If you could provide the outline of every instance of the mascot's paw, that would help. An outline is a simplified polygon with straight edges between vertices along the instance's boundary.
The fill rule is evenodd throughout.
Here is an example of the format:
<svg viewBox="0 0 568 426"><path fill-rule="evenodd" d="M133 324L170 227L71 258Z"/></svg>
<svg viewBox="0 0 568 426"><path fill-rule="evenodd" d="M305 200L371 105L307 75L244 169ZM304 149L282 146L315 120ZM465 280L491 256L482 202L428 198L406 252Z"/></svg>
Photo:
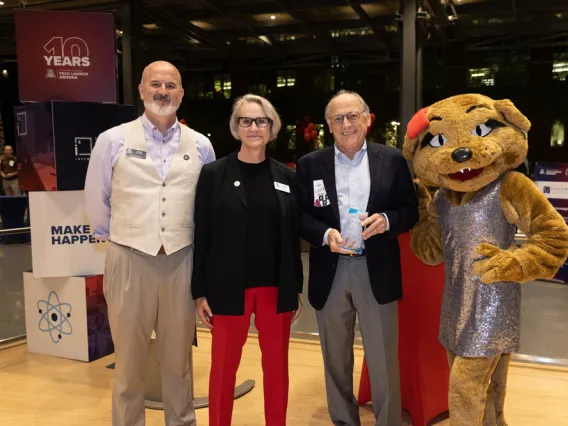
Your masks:
<svg viewBox="0 0 568 426"><path fill-rule="evenodd" d="M430 193L429 192L427 188L421 181L419 178L415 178L414 181L415 184L417 189L418 195L420 199L431 199Z"/></svg>
<svg viewBox="0 0 568 426"><path fill-rule="evenodd" d="M486 284L503 281L508 281L519 282L523 281L524 275L520 262L516 258L513 252L503 250L493 245L486 243L478 245L476 251L487 258L473 263L473 273L480 277L482 282Z"/></svg>
<svg viewBox="0 0 568 426"><path fill-rule="evenodd" d="M414 182L417 192L419 203L419 209L423 212L427 213L429 216L436 217L435 208L433 201L432 193L430 191L417 177Z"/></svg>

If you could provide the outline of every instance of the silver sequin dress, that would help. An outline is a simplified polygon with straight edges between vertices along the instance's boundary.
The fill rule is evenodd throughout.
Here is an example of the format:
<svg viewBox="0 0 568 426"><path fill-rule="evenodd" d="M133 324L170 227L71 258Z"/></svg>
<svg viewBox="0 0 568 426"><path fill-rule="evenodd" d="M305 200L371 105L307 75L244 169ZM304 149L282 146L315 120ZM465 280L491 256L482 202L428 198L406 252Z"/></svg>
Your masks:
<svg viewBox="0 0 568 426"><path fill-rule="evenodd" d="M506 250L514 241L516 227L507 222L500 205L500 192L502 177L483 188L469 202L459 206L452 205L447 198L445 189L439 189L434 200L439 219L445 266L445 283L442 302L439 338L442 345L458 356L467 357L484 357L517 351L520 345L520 324L521 290L519 283L509 282L499 282L485 285L472 271L472 262L482 258L475 250L479 243L489 243Z"/></svg>

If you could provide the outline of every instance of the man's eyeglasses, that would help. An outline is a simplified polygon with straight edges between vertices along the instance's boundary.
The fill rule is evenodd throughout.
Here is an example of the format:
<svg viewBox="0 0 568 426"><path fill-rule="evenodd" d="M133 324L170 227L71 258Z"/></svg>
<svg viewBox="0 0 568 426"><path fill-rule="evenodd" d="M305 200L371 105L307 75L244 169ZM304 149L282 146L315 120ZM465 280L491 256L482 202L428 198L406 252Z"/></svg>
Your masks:
<svg viewBox="0 0 568 426"><path fill-rule="evenodd" d="M364 112L354 111L353 111L346 114L339 114L335 115L331 118L331 122L335 125L342 125L344 121L344 120L346 116L349 122L354 123L358 121L363 113Z"/></svg>
<svg viewBox="0 0 568 426"><path fill-rule="evenodd" d="M270 118L266 117L259 117L255 118L245 117L237 117L236 121L241 127L246 128L250 127L254 121L258 128L265 128L272 124L272 120Z"/></svg>

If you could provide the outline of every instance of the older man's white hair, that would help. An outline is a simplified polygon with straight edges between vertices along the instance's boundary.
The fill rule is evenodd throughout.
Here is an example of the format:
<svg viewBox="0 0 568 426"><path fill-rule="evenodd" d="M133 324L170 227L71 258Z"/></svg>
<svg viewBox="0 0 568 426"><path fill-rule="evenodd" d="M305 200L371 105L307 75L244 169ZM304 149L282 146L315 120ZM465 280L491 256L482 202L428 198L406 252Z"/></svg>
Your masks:
<svg viewBox="0 0 568 426"><path fill-rule="evenodd" d="M327 123L330 124L330 106L333 100L338 97L344 95L349 95L353 96L358 99L361 105L361 112L369 114L369 108L367 104L361 96L356 92L342 89L333 96L328 103L325 109L325 118Z"/></svg>
<svg viewBox="0 0 568 426"><path fill-rule="evenodd" d="M266 99L260 96L252 94L246 94L235 101L230 119L230 129L231 133L235 139L240 140L238 133L238 124L237 119L240 108L246 103L255 103L261 106L267 117L271 119L272 123L270 127L270 140L275 140L281 128L281 120L274 106Z"/></svg>

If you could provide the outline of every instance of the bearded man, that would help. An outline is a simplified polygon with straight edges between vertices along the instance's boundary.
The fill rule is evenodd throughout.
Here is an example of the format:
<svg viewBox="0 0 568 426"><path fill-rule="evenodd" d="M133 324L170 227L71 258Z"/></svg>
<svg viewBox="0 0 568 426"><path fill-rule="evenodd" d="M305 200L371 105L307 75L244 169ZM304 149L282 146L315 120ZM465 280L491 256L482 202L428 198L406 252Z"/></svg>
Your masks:
<svg viewBox="0 0 568 426"><path fill-rule="evenodd" d="M195 306L191 292L194 222L193 210L196 184L202 166L216 159L210 140L177 121L176 112L184 95L180 72L170 63L160 61L147 65L138 89L146 111L139 119L105 131L99 136L90 158L85 187L85 207L95 238L109 241L105 261L104 288L116 358L112 406L112 426L143 426L145 421L144 375L151 332L156 331L157 353L161 368L165 422L167 426L195 426L190 358L195 327Z"/></svg>

